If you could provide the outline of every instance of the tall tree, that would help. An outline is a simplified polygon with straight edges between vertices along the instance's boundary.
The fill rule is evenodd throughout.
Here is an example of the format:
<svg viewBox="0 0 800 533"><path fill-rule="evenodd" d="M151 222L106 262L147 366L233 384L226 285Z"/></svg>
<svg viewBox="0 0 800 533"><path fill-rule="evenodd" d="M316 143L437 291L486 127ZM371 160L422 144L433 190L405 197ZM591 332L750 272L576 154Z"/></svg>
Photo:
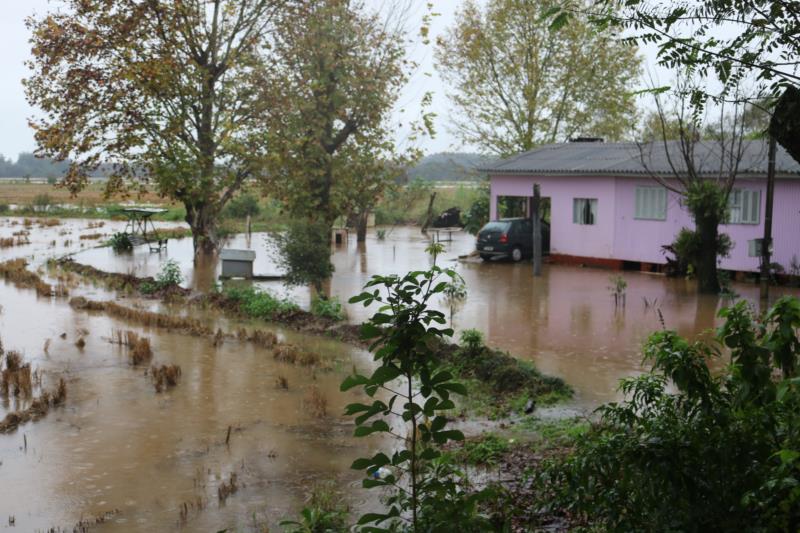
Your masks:
<svg viewBox="0 0 800 533"><path fill-rule="evenodd" d="M455 131L464 143L476 146L484 151L504 156L531 149L543 143L564 141L574 136L597 136L618 140L633 132L636 119L635 97L631 92L640 72L640 61L636 48L621 43L612 31L598 31L580 17L559 31L554 31L544 16L551 7L551 3L528 0L489 0L482 8L473 0L467 0L458 14L455 24L438 42L436 56L438 69L454 90L450 97L458 111L453 120Z"/></svg>
<svg viewBox="0 0 800 533"><path fill-rule="evenodd" d="M800 160L800 70L800 2L784 0L671 0L666 2L659 0L598 0L589 9L565 3L547 12L557 26L569 25L573 19L589 16L602 27L612 25L625 30L633 41L657 44L659 64L675 69L694 68L701 76L720 81L722 90L715 83L698 87L698 101L713 95L717 100L725 99L729 89L738 86L743 79L752 77L778 101L770 125L770 132L796 160Z"/></svg>
<svg viewBox="0 0 800 533"><path fill-rule="evenodd" d="M274 106L268 117L267 137L270 150L266 160L265 184L271 194L278 194L291 217L309 222L291 231L320 232L321 236L296 235L294 239L312 243L329 243L332 225L338 217L347 215L356 195L378 196L392 180L386 166L402 167L406 156L414 156L414 151L399 155L393 139L389 119L399 92L406 82L411 65L405 58L404 42L400 30L356 0L319 0L298 5L286 11L282 30L275 40L270 66L270 75L264 82ZM321 280L311 279L324 271L303 261L293 266L300 270L310 267L314 276L291 276L297 279L307 279L319 287ZM289 255L291 250L283 247L284 254Z"/></svg>
<svg viewBox="0 0 800 533"><path fill-rule="evenodd" d="M41 118L32 120L39 154L73 162L62 182L75 194L87 184L87 174L105 162L115 166L107 190L110 194L152 182L161 195L184 203L187 222L192 229L196 253L215 251L219 243L215 224L220 211L254 172L253 159L264 152L262 115L267 104L258 85L265 65L264 51L274 27L275 15L290 0L62 0L60 8L42 17L28 19L32 43L31 76L24 82L29 102L43 111Z"/></svg>
<svg viewBox="0 0 800 533"><path fill-rule="evenodd" d="M696 100L698 81L690 75L677 77L676 87L666 104L659 95L655 95L657 114L655 129L660 128L660 134L639 145L642 164L659 184L679 195L695 224L695 229L682 228L673 246L679 256L693 266L701 293L718 293L720 289L717 266L719 258L727 256L732 245L729 237L719 232L719 226L730 221L729 199L739 172L745 170L740 168L747 146L748 128L753 123L747 112L749 99L734 91L734 103L718 108L719 120L705 121L701 110L705 108L705 102ZM665 159L671 172L664 174L650 171L654 161Z"/></svg>
<svg viewBox="0 0 800 533"><path fill-rule="evenodd" d="M365 165L394 159L396 151L389 127L389 117L400 90L407 80L407 63L401 35L385 26L379 16L368 12L361 2L350 0L321 0L300 5L285 12L285 22L274 44L270 77L265 82L275 106L269 116L268 140L270 148L267 164L267 185L283 199L288 210L296 217L325 221L329 225L343 213L343 207Z"/></svg>

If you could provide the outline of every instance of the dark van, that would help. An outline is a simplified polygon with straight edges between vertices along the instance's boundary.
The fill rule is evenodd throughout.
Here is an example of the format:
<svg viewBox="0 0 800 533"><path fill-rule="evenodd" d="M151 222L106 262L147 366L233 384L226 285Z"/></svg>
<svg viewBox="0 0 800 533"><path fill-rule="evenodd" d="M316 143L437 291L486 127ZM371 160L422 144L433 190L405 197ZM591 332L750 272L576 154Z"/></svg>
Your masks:
<svg viewBox="0 0 800 533"><path fill-rule="evenodd" d="M506 257L516 262L533 256L532 220L528 218L510 218L488 222L479 232L477 238L477 250L483 260L488 261L493 258ZM550 226L542 220L542 249L544 255L549 254L550 232Z"/></svg>

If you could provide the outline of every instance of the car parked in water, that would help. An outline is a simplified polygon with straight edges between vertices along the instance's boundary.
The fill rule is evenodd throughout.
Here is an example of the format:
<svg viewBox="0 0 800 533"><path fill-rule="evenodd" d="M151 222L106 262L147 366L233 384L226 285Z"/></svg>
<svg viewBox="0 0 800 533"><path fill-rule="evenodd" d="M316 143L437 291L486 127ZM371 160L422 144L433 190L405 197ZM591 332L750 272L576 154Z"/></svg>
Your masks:
<svg viewBox="0 0 800 533"><path fill-rule="evenodd" d="M476 247L478 253L485 262L495 258L508 258L515 262L520 261L524 258L531 258L533 254L532 222L531 218L508 218L489 222L478 232ZM549 254L550 232L550 225L542 220L542 247L543 255Z"/></svg>

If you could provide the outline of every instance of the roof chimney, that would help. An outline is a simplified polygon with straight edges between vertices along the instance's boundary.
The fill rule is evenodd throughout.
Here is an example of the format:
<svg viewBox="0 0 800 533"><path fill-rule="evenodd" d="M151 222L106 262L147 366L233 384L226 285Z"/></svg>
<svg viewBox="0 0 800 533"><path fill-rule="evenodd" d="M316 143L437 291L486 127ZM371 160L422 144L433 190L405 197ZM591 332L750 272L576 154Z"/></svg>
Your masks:
<svg viewBox="0 0 800 533"><path fill-rule="evenodd" d="M576 143L603 143L605 138L597 137L578 137L576 138L571 138L569 142Z"/></svg>

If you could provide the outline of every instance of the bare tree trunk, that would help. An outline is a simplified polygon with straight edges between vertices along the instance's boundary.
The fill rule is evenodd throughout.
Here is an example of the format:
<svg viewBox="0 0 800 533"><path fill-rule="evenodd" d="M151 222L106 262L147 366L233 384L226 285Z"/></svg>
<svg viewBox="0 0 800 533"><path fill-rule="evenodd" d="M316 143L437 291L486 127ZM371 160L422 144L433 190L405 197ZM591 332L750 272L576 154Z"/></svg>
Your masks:
<svg viewBox="0 0 800 533"><path fill-rule="evenodd" d="M760 281L760 299L766 302L769 296L769 283L771 256L770 252L772 237L772 225L774 194L775 173L776 141L775 137L770 137L768 161L767 189L764 222L764 236L762 242L761 258Z"/></svg>
<svg viewBox="0 0 800 533"><path fill-rule="evenodd" d="M365 242L368 228L369 214L370 214L368 210L365 210L358 214L356 227L357 233L357 242L360 243Z"/></svg>
<svg viewBox="0 0 800 533"><path fill-rule="evenodd" d="M432 222L433 216L433 209L434 203L437 193L433 192L430 197L426 215L426 218L422 228L422 233L426 233L428 228Z"/></svg>
<svg viewBox="0 0 800 533"><path fill-rule="evenodd" d="M541 223L541 215L540 211L541 203L540 188L539 184L534 184L533 189L533 197L531 213L532 218L533 238L533 274L537 277L541 276L542 266L542 246Z"/></svg>
<svg viewBox="0 0 800 533"><path fill-rule="evenodd" d="M193 203L185 202L186 214L186 221L191 228L195 254L195 256L202 255L210 255L217 251L219 244L219 237L217 233L216 220L216 209L209 205L204 203Z"/></svg>
<svg viewBox="0 0 800 533"><path fill-rule="evenodd" d="M702 216L700 213L696 213L695 221L698 234L701 245L698 252L697 263L695 266L698 283L698 290L702 293L716 294L720 292L720 288L717 270L717 259L719 231L718 232L719 220L715 215Z"/></svg>

